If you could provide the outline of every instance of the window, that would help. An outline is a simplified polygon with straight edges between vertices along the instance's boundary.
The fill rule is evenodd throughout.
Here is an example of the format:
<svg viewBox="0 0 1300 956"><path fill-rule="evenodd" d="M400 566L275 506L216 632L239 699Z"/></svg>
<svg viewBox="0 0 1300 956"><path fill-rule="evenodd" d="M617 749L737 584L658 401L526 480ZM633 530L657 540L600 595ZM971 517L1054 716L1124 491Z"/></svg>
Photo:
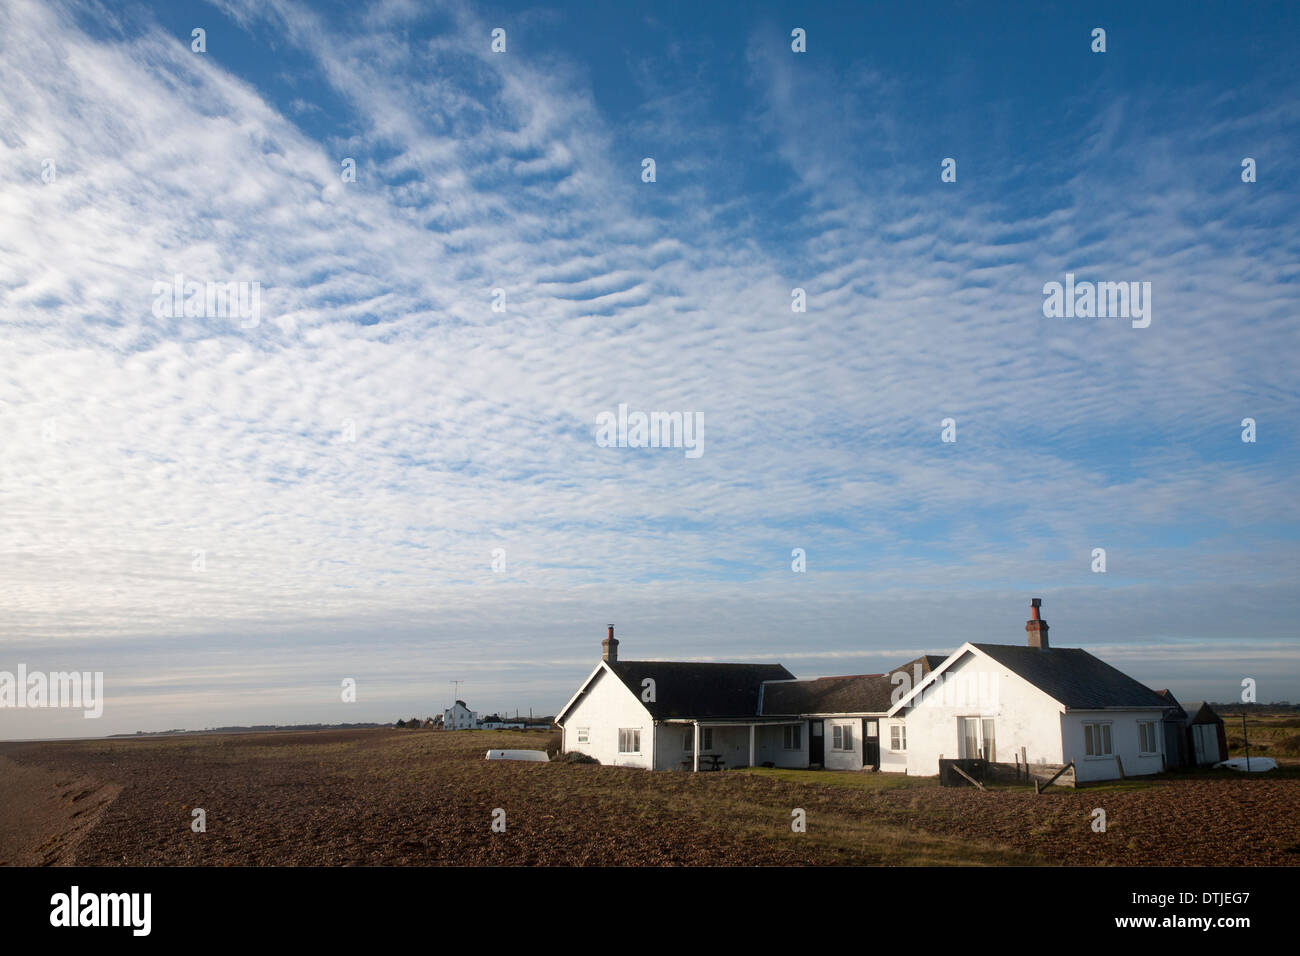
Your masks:
<svg viewBox="0 0 1300 956"><path fill-rule="evenodd" d="M1087 723L1083 724L1085 737L1085 754L1090 757L1113 756L1111 737L1111 724L1107 723Z"/></svg>
<svg viewBox="0 0 1300 956"><path fill-rule="evenodd" d="M619 731L619 753L638 754L641 752L640 745L640 739L641 733L639 728L633 729L625 729L621 728Z"/></svg>
<svg viewBox="0 0 1300 956"><path fill-rule="evenodd" d="M783 727L783 748L786 750L802 750L802 727L798 725L792 725Z"/></svg>
<svg viewBox="0 0 1300 956"><path fill-rule="evenodd" d="M906 746L905 725L897 724L890 727L890 747L891 751L906 751Z"/></svg>
<svg viewBox="0 0 1300 956"><path fill-rule="evenodd" d="M1139 749L1142 754L1154 754L1158 753L1156 730L1157 724L1153 721L1138 721L1139 739Z"/></svg>
<svg viewBox="0 0 1300 956"><path fill-rule="evenodd" d="M832 750L839 751L853 751L854 747L853 742L853 728L851 724L845 725L837 725L832 725Z"/></svg>
<svg viewBox="0 0 1300 956"><path fill-rule="evenodd" d="M584 744L589 742L589 728L577 728L577 743Z"/></svg>
<svg viewBox="0 0 1300 956"><path fill-rule="evenodd" d="M995 722L992 718L962 717L958 719L958 749L959 757L966 759L982 758L991 761L996 761L996 752L994 726Z"/></svg>
<svg viewBox="0 0 1300 956"><path fill-rule="evenodd" d="M708 751L712 749L713 745L713 728L700 728L701 751ZM694 728L685 730L683 748L686 753L693 753L694 737Z"/></svg>

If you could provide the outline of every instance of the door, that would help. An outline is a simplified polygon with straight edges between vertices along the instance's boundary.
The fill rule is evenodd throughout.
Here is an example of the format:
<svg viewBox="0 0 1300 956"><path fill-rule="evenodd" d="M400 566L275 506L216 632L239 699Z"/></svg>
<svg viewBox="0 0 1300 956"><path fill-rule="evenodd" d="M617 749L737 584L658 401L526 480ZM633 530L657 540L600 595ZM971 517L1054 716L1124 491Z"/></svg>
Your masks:
<svg viewBox="0 0 1300 956"><path fill-rule="evenodd" d="M810 733L809 740L809 764L824 765L824 722L820 720L809 720Z"/></svg>
<svg viewBox="0 0 1300 956"><path fill-rule="evenodd" d="M995 723L994 719L972 717L958 719L959 755L960 759L972 759L983 758L991 762L996 761Z"/></svg>
<svg viewBox="0 0 1300 956"><path fill-rule="evenodd" d="M1214 762L1217 752L1217 743L1214 725L1202 724L1192 726L1195 755L1195 763L1199 766Z"/></svg>
<svg viewBox="0 0 1300 956"><path fill-rule="evenodd" d="M874 719L863 719L863 766L878 770L880 765L880 750L878 721Z"/></svg>
<svg viewBox="0 0 1300 956"><path fill-rule="evenodd" d="M972 759L980 757L979 748L980 721L976 718L958 718L959 726L959 758L964 759Z"/></svg>
<svg viewBox="0 0 1300 956"><path fill-rule="evenodd" d="M1180 744L1179 726L1175 723L1170 721L1164 721L1161 725L1164 736L1164 767L1169 768L1176 768L1182 766L1182 748Z"/></svg>

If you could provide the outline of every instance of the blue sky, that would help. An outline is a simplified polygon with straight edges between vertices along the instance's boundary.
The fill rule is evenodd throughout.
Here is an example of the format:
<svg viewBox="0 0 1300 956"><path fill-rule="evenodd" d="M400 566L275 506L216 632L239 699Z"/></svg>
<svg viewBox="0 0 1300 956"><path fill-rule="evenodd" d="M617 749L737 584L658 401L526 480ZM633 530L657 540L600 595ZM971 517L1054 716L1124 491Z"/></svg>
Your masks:
<svg viewBox="0 0 1300 956"><path fill-rule="evenodd" d="M1042 596L1054 643L1083 647L1179 697L1229 699L1253 676L1262 700L1300 699L1297 484L1300 83L1294 69L1300 12L1291 4L1014 5L992 15L984 4L468 4L262 2L70 5L17 1L0 9L0 456L0 668L104 670L109 701L95 726L66 711L0 711L0 737L55 736L239 723L386 720L440 710L455 678L473 707L557 710L594 663L606 623L615 623L627 657L781 661L801 676L875 671L970 640L1021 642L1030 596ZM1081 281L1151 282L1151 320L1045 317L1043 287L1070 272ZM599 446L595 418L620 406L701 415L704 452ZM260 318L155 315L153 284L179 273L195 281L259 283ZM358 702L339 700L344 677L358 681ZM1106 29L1106 53L1090 51L1092 28ZM806 549L807 572L791 571L791 549ZM791 51L793 28L807 31L807 53ZM792 289L806 290L807 312L791 312ZM1256 160L1257 182L1242 182L1242 158ZM957 442L940 441L943 419L956 420ZM1106 573L1091 571L1093 548L1106 549ZM491 52L492 29L506 30L506 52ZM191 51L192 29L206 30L206 52Z"/></svg>

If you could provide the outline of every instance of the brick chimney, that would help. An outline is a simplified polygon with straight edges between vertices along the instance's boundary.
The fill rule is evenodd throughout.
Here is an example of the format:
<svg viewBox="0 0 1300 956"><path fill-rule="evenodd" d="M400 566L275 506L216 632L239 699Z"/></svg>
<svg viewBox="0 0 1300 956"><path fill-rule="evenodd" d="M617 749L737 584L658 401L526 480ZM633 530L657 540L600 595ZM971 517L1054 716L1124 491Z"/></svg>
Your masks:
<svg viewBox="0 0 1300 956"><path fill-rule="evenodd" d="M1031 603L1031 619L1026 623L1025 628L1028 638L1028 646L1042 650L1049 650L1048 633L1049 627L1046 621L1040 617L1041 598L1032 598Z"/></svg>
<svg viewBox="0 0 1300 956"><path fill-rule="evenodd" d="M608 626L608 636L602 643L602 660L610 663L617 662L617 656L618 642L614 636L614 627L612 624Z"/></svg>

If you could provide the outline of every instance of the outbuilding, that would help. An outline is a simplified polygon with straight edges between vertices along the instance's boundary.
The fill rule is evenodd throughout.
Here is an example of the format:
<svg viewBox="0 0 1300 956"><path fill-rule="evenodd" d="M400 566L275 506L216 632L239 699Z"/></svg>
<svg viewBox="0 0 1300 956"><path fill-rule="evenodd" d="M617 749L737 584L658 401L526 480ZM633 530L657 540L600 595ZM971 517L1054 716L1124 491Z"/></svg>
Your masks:
<svg viewBox="0 0 1300 956"><path fill-rule="evenodd" d="M1222 719L1211 707L1208 702L1202 702L1193 709L1187 725L1187 733L1189 741L1189 751L1194 765L1199 767L1212 766L1228 759L1228 748L1224 723Z"/></svg>

